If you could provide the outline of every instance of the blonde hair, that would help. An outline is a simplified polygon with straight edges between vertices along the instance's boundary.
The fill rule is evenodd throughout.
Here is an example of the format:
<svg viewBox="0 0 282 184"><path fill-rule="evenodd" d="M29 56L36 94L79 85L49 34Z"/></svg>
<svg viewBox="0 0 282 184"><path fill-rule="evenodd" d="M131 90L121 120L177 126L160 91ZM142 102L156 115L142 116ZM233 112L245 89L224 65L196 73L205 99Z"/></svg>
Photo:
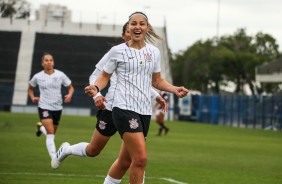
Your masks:
<svg viewBox="0 0 282 184"><path fill-rule="evenodd" d="M151 25L151 24L148 23L149 29L145 36L145 40L147 41L147 40L152 43L156 42L155 41L155 39L162 40L162 39L155 31Z"/></svg>

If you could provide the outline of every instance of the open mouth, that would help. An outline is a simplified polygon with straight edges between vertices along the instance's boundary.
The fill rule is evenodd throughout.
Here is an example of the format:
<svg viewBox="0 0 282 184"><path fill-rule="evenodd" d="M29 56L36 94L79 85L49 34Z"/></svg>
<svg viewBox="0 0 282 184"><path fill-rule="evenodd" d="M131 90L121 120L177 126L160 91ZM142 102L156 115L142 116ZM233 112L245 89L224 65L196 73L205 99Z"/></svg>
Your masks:
<svg viewBox="0 0 282 184"><path fill-rule="evenodd" d="M134 34L136 35L140 35L142 33L139 31L135 31Z"/></svg>

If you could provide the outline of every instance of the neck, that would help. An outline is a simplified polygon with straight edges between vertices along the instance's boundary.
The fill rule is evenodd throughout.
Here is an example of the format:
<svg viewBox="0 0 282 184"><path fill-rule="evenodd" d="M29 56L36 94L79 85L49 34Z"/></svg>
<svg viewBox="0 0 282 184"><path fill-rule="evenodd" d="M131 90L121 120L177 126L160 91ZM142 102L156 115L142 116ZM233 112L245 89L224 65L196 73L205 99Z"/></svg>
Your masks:
<svg viewBox="0 0 282 184"><path fill-rule="evenodd" d="M146 45L144 41L138 41L130 40L128 43L129 47L130 47L140 50L141 49Z"/></svg>
<svg viewBox="0 0 282 184"><path fill-rule="evenodd" d="M53 73L54 73L54 69L44 69L44 72L49 75Z"/></svg>

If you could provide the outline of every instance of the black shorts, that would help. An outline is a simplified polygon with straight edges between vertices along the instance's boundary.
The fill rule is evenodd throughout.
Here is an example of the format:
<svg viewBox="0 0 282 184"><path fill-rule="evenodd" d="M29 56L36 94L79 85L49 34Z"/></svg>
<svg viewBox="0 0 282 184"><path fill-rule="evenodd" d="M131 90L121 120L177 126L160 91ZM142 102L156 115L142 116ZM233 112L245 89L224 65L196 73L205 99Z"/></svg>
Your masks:
<svg viewBox="0 0 282 184"><path fill-rule="evenodd" d="M38 111L40 119L40 120L45 119L51 119L53 120L53 124L58 125L61 117L62 110L54 111L49 110L45 109L42 109L38 107Z"/></svg>
<svg viewBox="0 0 282 184"><path fill-rule="evenodd" d="M126 132L143 132L145 138L146 138L149 130L151 115L141 115L133 111L121 109L117 107L114 107L112 111L113 119L113 121L121 137L122 137L123 133Z"/></svg>
<svg viewBox="0 0 282 184"><path fill-rule="evenodd" d="M110 136L114 135L117 131L117 130L113 122L112 116L112 112L108 110L99 110L96 115L97 119L96 128L99 132L100 133L105 136Z"/></svg>

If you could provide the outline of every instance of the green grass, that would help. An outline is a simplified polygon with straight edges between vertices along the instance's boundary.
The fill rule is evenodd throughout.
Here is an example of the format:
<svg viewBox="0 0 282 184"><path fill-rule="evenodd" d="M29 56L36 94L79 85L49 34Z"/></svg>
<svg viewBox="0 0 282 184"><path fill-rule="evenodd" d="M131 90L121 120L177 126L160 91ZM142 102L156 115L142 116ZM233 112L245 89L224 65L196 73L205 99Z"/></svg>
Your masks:
<svg viewBox="0 0 282 184"><path fill-rule="evenodd" d="M170 184L177 183L165 179L172 179L180 184L231 184L282 184L282 132L277 132L260 130L236 128L195 123L181 122L165 122L171 130L167 136L156 136L158 127L156 123L152 121L147 142L148 158L148 164L146 170L146 183L151 184ZM99 156L95 158L83 158L71 156L66 159L61 167L57 170L52 170L50 164L50 159L46 149L44 136L37 138L35 135L36 123L38 119L38 114L26 114L6 113L0 112L0 184L48 184L52 183L69 184L96 184L103 183L103 180L110 166L118 154L121 141L118 134L113 137ZM57 147L66 140L72 144L80 142L89 142L92 135L96 119L95 117L85 117L69 116L63 115L60 126L55 139ZM121 183L128 183L127 174Z"/></svg>

